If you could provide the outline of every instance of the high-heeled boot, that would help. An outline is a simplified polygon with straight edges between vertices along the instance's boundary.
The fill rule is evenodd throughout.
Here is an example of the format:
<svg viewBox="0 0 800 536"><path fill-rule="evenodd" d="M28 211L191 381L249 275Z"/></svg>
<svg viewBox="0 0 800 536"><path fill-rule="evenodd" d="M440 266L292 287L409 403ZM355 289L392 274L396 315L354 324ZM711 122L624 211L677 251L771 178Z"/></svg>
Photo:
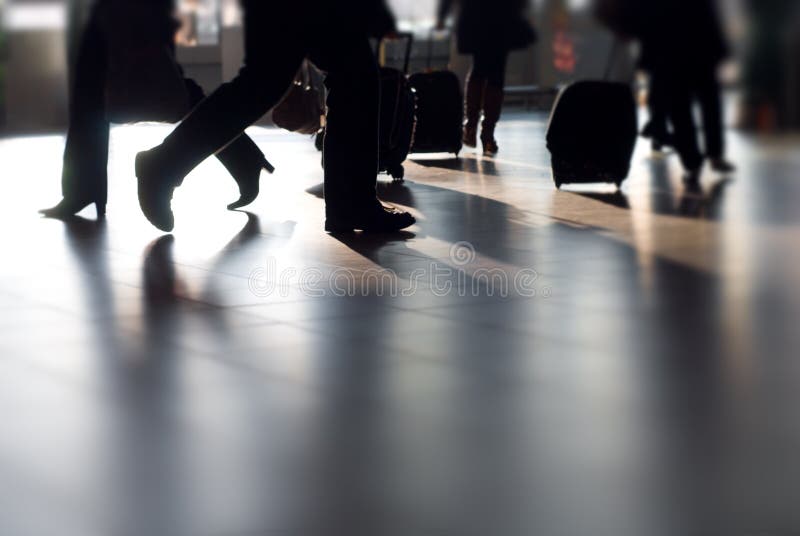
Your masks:
<svg viewBox="0 0 800 536"><path fill-rule="evenodd" d="M228 206L228 210L235 210L247 206L257 198L260 188L260 179L261 171L265 170L269 173L273 173L275 169L267 160L261 151L249 136L243 134L215 156L229 172L237 183L240 193L240 199ZM201 86L191 79L184 79L192 108L197 105L207 96Z"/></svg>
<svg viewBox="0 0 800 536"><path fill-rule="evenodd" d="M470 73L467 80L465 90L464 110L465 120L463 128L463 143L466 147L473 148L477 147L477 131L480 118L486 84L486 80L476 76Z"/></svg>
<svg viewBox="0 0 800 536"><path fill-rule="evenodd" d="M483 109L484 115L481 130L481 140L485 156L494 156L500 151L495 137L495 130L501 115L504 98L504 89L487 85L484 91L484 96Z"/></svg>
<svg viewBox="0 0 800 536"><path fill-rule="evenodd" d="M39 211L46 217L64 219L74 216L88 206L94 203L99 218L105 217L107 197L109 130L110 126L105 113L105 100L106 46L104 34L94 20L94 14L82 36L75 65L74 86L70 92L69 113L69 126L63 160L62 181L62 199L56 206Z"/></svg>
<svg viewBox="0 0 800 536"><path fill-rule="evenodd" d="M108 190L108 160L109 126L103 117L91 117L73 121L70 126L63 160L62 181L62 200L53 207L38 211L47 218L68 219L94 203L98 219L105 218Z"/></svg>
<svg viewBox="0 0 800 536"><path fill-rule="evenodd" d="M248 135L242 135L216 155L218 159L233 177L239 187L240 197L237 201L227 206L228 210L235 210L249 205L258 197L260 189L260 176L263 169L272 174L275 169Z"/></svg>

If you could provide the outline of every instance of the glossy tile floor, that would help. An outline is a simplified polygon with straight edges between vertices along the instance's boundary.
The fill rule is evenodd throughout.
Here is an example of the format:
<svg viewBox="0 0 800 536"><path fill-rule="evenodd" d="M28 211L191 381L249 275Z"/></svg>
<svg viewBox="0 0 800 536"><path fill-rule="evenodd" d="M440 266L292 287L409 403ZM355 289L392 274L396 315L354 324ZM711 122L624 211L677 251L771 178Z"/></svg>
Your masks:
<svg viewBox="0 0 800 536"><path fill-rule="evenodd" d="M58 200L61 136L0 140L2 278L0 284L0 533L4 536L244 536L255 535L523 536L800 535L800 252L800 156L798 139L756 140L731 132L731 153L741 171L727 180L707 175L699 192L684 189L675 157L653 159L643 143L621 194L604 185L555 192L549 177L544 115L508 115L499 135L503 153L495 162L465 154L462 160L426 158L409 164L406 184L380 183L382 198L413 210L420 224L399 238L324 235L319 158L308 139L258 128L252 134L279 168L249 213L224 211L236 194L234 184L214 161L201 165L175 197L178 225L173 237L161 237L139 214L131 168L135 152L159 142L169 128L148 126L120 128L113 133L109 217L104 225L87 218L67 223L39 218L35 211Z"/></svg>

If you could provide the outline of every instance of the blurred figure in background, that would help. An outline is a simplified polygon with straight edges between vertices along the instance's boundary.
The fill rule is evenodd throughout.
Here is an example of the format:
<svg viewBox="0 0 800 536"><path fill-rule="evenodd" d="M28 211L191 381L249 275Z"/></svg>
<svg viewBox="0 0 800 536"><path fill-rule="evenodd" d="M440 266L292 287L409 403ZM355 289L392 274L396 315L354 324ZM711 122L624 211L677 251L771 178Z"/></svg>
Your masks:
<svg viewBox="0 0 800 536"><path fill-rule="evenodd" d="M661 82L658 78L653 76L653 64L647 53L646 49L639 59L639 68L648 74L650 81L648 89L647 103L649 118L642 130L642 136L651 141L653 152L662 152L665 147L672 146L674 142L669 123L669 112L667 96L662 86L654 82Z"/></svg>
<svg viewBox="0 0 800 536"><path fill-rule="evenodd" d="M170 202L174 191L193 168L240 136L244 130L278 104L292 83L306 56L327 74L325 83L329 91L324 154L326 230L330 232L368 231L392 233L413 225L416 220L409 214L385 207L377 199L379 108L380 93L377 63L368 36L381 37L394 31L394 20L381 0L351 0L340 2L325 0L304 0L273 2L262 0L242 0L244 11L245 63L237 77L220 87L191 113L159 147L138 155L136 164L140 206L150 222L161 230L171 231L175 223Z"/></svg>
<svg viewBox="0 0 800 536"><path fill-rule="evenodd" d="M154 116L138 116L134 111L125 121L161 120L174 122L187 113L192 105L203 99L203 90L192 80L184 80L175 59L174 38L177 27L174 17L173 0L98 0L92 7L84 29L78 40L72 76L69 106L69 123L62 172L62 200L55 206L40 212L47 217L68 218L94 203L99 217L105 216L108 188L108 163L110 116L109 101L117 96L111 88L114 74L128 71L127 61L155 58L154 65L142 64L141 80L127 79L116 85L150 110L156 111ZM251 203L258 196L260 171L271 167L253 141L243 135L217 156L238 183L241 198L229 208L237 208ZM181 94L175 98L174 92L164 88L164 94L159 94L161 87L150 87L147 76L158 70L173 73Z"/></svg>
<svg viewBox="0 0 800 536"><path fill-rule="evenodd" d="M536 41L536 34L526 17L527 0L440 0L437 27L443 30L447 18L456 3L460 4L456 28L459 53L473 55L473 64L467 79L465 94L465 119L463 142L466 147L476 147L478 139L478 124L483 113L480 138L485 156L497 155L499 149L495 136L495 129L501 115L504 98L507 59L510 51L525 48Z"/></svg>
<svg viewBox="0 0 800 536"><path fill-rule="evenodd" d="M685 168L687 182L698 181L705 160L698 143L698 134L693 112L695 102L699 103L702 112L705 154L714 170L721 173L730 173L736 168L725 159L725 152L722 97L718 74L719 65L730 55L715 0L660 0L646 3L640 14L646 18L635 28L642 45L642 54L651 73L651 82L656 91L657 106L664 106L673 130L673 142Z"/></svg>
<svg viewBox="0 0 800 536"><path fill-rule="evenodd" d="M797 31L800 25L790 26L800 18L800 6L796 0L748 0L746 4L749 20L748 52L745 59L744 78L744 109L743 126L755 130L768 132L791 126L787 106L791 98L788 94L790 84L787 61L793 61L797 64L796 50L791 50L790 30Z"/></svg>

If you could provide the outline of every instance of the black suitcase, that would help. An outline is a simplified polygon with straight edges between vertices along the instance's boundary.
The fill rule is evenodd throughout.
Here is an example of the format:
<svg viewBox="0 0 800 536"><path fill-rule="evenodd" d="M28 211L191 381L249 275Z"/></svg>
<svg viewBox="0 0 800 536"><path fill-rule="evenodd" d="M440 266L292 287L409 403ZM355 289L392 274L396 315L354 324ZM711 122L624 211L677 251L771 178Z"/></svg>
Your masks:
<svg viewBox="0 0 800 536"><path fill-rule="evenodd" d="M413 33L403 33L398 36L407 41L404 50L404 70L387 67L380 67L380 88L381 92L380 103L379 158L379 173L386 173L399 182L403 180L405 172L403 165L408 156L413 140L416 118L416 99L408 80L408 73L413 42ZM323 151L325 129L317 134L315 144L318 150ZM383 41L378 41L376 56L381 57Z"/></svg>
<svg viewBox="0 0 800 536"><path fill-rule="evenodd" d="M632 88L628 84L599 81L586 81L573 84L563 90L555 104L547 134L547 146L551 154L553 175L556 187L560 188L563 184L578 183L611 182L619 186L628 176L637 139L638 131L636 104Z"/></svg>
<svg viewBox="0 0 800 536"><path fill-rule="evenodd" d="M410 78L410 84L416 94L417 120L411 153L454 153L457 157L462 148L463 100L459 79L454 73L447 71L414 74Z"/></svg>
<svg viewBox="0 0 800 536"><path fill-rule="evenodd" d="M410 78L410 84L416 95L417 119L411 153L454 153L457 157L462 148L463 108L463 98L460 81L453 72L446 70L432 70L434 35L433 31L429 37L426 72L414 74Z"/></svg>
<svg viewBox="0 0 800 536"><path fill-rule="evenodd" d="M381 86L380 133L379 172L386 173L396 180L401 180L405 177L403 163L407 158L411 147L414 134L416 115L415 97L405 73L396 69L382 67L380 70Z"/></svg>
<svg viewBox="0 0 800 536"><path fill-rule="evenodd" d="M413 44L413 33L402 33L397 36L406 41L402 70L386 67L380 67L381 102L380 113L380 133L379 172L388 174L397 181L403 180L405 172L403 165L408 156L413 142L416 120L416 98L408 79L410 60ZM378 56L381 56L382 42L378 42Z"/></svg>

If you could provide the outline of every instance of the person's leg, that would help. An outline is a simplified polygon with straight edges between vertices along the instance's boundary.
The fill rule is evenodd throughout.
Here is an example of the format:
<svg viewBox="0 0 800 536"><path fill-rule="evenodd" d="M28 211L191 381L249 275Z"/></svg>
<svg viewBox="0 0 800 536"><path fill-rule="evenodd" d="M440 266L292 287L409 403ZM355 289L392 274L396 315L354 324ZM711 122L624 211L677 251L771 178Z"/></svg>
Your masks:
<svg viewBox="0 0 800 536"><path fill-rule="evenodd" d="M471 148L477 146L477 131L482 112L484 92L486 85L486 78L481 74L486 71L485 65L486 61L481 53L473 55L473 64L467 77L465 88L465 94L464 109L465 119L463 135L463 139L464 145Z"/></svg>
<svg viewBox="0 0 800 536"><path fill-rule="evenodd" d="M378 168L380 91L379 72L374 54L366 35L336 27L318 33L311 54L311 60L327 74L325 83L328 89L326 130L324 145L326 229L332 232L343 232L358 229L368 231L396 231L414 224L414 220L410 215L385 210L377 199L376 190Z"/></svg>
<svg viewBox="0 0 800 536"><path fill-rule="evenodd" d="M92 203L96 205L99 217L104 215L107 197L109 134L109 124L106 118L105 101L105 87L107 67L106 41L97 19L97 14L93 13L83 33L79 47L69 102L69 124L63 160L62 179L62 190L63 200L54 208L41 211L45 215L53 217L65 217L73 215Z"/></svg>
<svg viewBox="0 0 800 536"><path fill-rule="evenodd" d="M240 199L227 207L231 210L241 208L253 202L257 197L259 192L261 171L265 169L270 173L274 171L274 167L267 161L263 153L247 134L242 134L221 151L216 154L217 158L232 176L238 185L240 193ZM194 80L185 79L186 85L192 107L196 106L205 99L206 95L203 90Z"/></svg>
<svg viewBox="0 0 800 536"><path fill-rule="evenodd" d="M674 145L681 159L683 166L687 172L689 178L697 178L703 162L703 157L698 144L696 123L693 114L693 95L688 82L675 75L666 77L666 72L663 80L664 102L667 107L670 122L673 128Z"/></svg>
<svg viewBox="0 0 800 536"><path fill-rule="evenodd" d="M726 173L734 171L735 167L725 160L725 148L723 114L723 108L721 96L721 89L715 72L711 71L703 75L699 80L697 87L697 97L701 105L706 154L715 170Z"/></svg>
<svg viewBox="0 0 800 536"><path fill-rule="evenodd" d="M296 26L304 19L294 12L296 7L277 7L261 0L244 1L245 25L245 64L235 79L223 85L196 107L160 146L137 157L140 205L147 218L159 229L170 231L174 224L170 203L172 192L190 171L209 156L224 149L241 135L246 127L252 124L278 103L291 83L308 49L301 39L308 32Z"/></svg>
<svg viewBox="0 0 800 536"><path fill-rule="evenodd" d="M642 131L643 137L651 139L654 151L661 151L663 146L672 144L671 136L669 131L667 106L665 102L664 92L656 77L651 76L649 85L648 106L649 118L648 122Z"/></svg>
<svg viewBox="0 0 800 536"><path fill-rule="evenodd" d="M491 156L496 155L499 149L495 137L495 129L500 119L504 100L504 94L506 70L508 51L498 49L486 52L485 74L487 82L484 92L483 107L484 115L481 127L481 139L484 149L484 154Z"/></svg>

